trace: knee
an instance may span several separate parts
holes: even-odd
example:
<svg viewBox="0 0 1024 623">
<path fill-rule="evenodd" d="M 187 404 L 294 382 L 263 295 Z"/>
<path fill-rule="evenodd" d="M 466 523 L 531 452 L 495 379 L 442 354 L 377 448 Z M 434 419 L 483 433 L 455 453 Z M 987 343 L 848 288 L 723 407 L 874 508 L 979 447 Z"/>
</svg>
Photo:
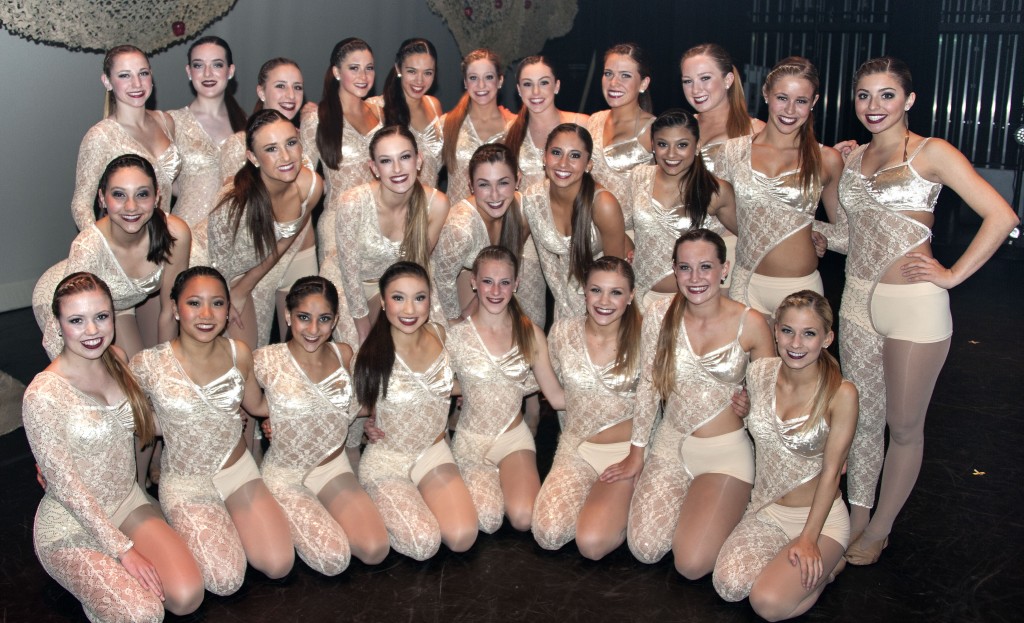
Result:
<svg viewBox="0 0 1024 623">
<path fill-rule="evenodd" d="M 204 587 L 200 577 L 195 582 L 168 584 L 163 585 L 165 601 L 163 605 L 166 610 L 177 616 L 182 616 L 190 614 L 196 611 L 202 603 L 204 596 Z"/>
<path fill-rule="evenodd" d="M 615 539 L 603 534 L 587 530 L 585 530 L 576 534 L 576 540 L 578 548 L 582 556 L 591 560 L 596 561 L 600 560 L 620 545 L 622 541 L 621 538 Z"/>
<path fill-rule="evenodd" d="M 454 526 L 446 530 L 442 538 L 443 542 L 451 551 L 461 553 L 469 550 L 475 542 L 479 531 L 475 522 L 471 524 L 467 523 Z"/>
<path fill-rule="evenodd" d="M 710 563 L 692 552 L 684 551 L 676 551 L 674 554 L 674 564 L 677 572 L 687 579 L 693 581 L 698 580 L 711 572 L 713 565 L 713 561 Z"/>
<path fill-rule="evenodd" d="M 282 579 L 290 573 L 294 565 L 295 554 L 294 549 L 290 549 L 286 552 L 282 552 L 272 557 L 268 557 L 260 561 L 250 561 L 254 567 L 260 571 L 270 579 L 275 580 Z"/>
<path fill-rule="evenodd" d="M 755 584 L 749 595 L 749 600 L 752 608 L 757 615 L 768 621 L 779 621 L 791 618 L 795 605 L 781 598 L 776 592 L 760 588 Z"/>
<path fill-rule="evenodd" d="M 376 565 L 381 563 L 387 556 L 390 552 L 390 545 L 386 536 L 382 539 L 375 539 L 369 542 L 361 544 L 358 550 L 353 546 L 353 553 L 359 560 L 368 565 Z"/>
<path fill-rule="evenodd" d="M 750 591 L 750 586 L 738 573 L 732 572 L 721 567 L 722 566 L 717 564 L 713 572 L 712 581 L 716 592 L 724 601 L 731 602 L 738 602 L 747 597 Z"/>
<path fill-rule="evenodd" d="M 895 424 L 889 423 L 889 429 L 890 443 L 902 446 L 906 446 L 923 445 L 924 440 L 923 427 L 903 424 Z"/>
<path fill-rule="evenodd" d="M 525 532 L 531 529 L 533 518 L 533 508 L 532 504 L 528 505 L 520 505 L 510 506 L 507 510 L 509 522 L 514 529 L 521 532 Z"/>
</svg>

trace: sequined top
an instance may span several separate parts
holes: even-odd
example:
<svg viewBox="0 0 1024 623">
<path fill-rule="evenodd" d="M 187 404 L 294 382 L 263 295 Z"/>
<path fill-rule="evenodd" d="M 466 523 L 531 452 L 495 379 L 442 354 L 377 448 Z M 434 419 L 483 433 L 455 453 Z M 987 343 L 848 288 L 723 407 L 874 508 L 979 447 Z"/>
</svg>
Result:
<svg viewBox="0 0 1024 623">
<path fill-rule="evenodd" d="M 565 391 L 566 408 L 562 434 L 564 440 L 576 445 L 623 421 L 633 419 L 631 441 L 633 445 L 647 446 L 657 410 L 637 408 L 638 403 L 636 399 L 640 368 L 631 379 L 612 373 L 614 361 L 598 366 L 592 362 L 586 347 L 585 315 L 559 319 L 552 328 L 549 337 L 549 348 L 553 367 Z"/>
<path fill-rule="evenodd" d="M 219 165 L 220 169 L 227 179 L 232 178 L 245 163 L 246 157 L 245 131 L 239 131 L 230 136 L 221 146 L 221 156 L 219 160 Z"/>
<path fill-rule="evenodd" d="M 504 137 L 512 121 L 506 122 L 505 127 L 502 131 L 486 139 L 480 138 L 472 122 L 471 117 L 467 114 L 458 134 L 455 156 L 456 160 L 455 171 L 449 170 L 448 175 L 447 195 L 452 206 L 466 198 L 470 195 L 470 182 L 468 170 L 469 162 L 475 152 L 481 145 L 500 142 Z M 441 119 L 440 123 L 443 128 L 447 115 L 446 113 Z"/>
<path fill-rule="evenodd" d="M 232 356 L 232 366 L 221 375 L 203 386 L 198 385 L 189 377 L 173 352 L 170 341 L 140 352 L 131 360 L 131 367 L 143 389 L 152 401 L 166 443 L 162 459 L 162 474 L 169 476 L 212 476 L 222 468 L 238 444 L 243 427 L 240 409 L 246 381 L 236 363 L 236 350 L 234 340 L 229 340 Z"/>
<path fill-rule="evenodd" d="M 154 270 L 146 276 L 139 278 L 130 277 L 121 266 L 103 233 L 93 224 L 82 231 L 72 243 L 68 260 L 68 274 L 78 271 L 91 272 L 105 281 L 111 291 L 115 311 L 130 309 L 144 301 L 148 296 L 159 289 L 164 267 L 162 263 Z"/>
<path fill-rule="evenodd" d="M 418 177 L 423 184 L 430 187 L 437 187 L 439 174 L 442 164 L 441 155 L 443 148 L 443 126 L 440 113 L 435 107 L 434 100 L 428 97 L 424 99 L 433 116 L 430 122 L 421 131 L 416 129 L 410 124 L 408 128 L 416 139 L 418 151 L 424 161 Z M 383 94 L 366 99 L 368 103 L 382 110 L 384 106 Z"/>
<path fill-rule="evenodd" d="M 649 130 L 654 118 L 649 119 L 643 124 L 639 126 L 634 136 L 610 145 L 605 143 L 604 128 L 611 110 L 603 110 L 591 115 L 586 125 L 593 139 L 593 167 L 592 174 L 597 181 L 611 191 L 614 196 L 619 199 L 627 196 L 629 183 L 627 173 L 638 165 L 653 165 L 652 152 L 640 143 L 639 138 Z M 633 230 L 633 209 L 628 201 L 621 200 L 620 204 L 623 210 L 626 230 Z"/>
<path fill-rule="evenodd" d="M 452 319 L 459 317 L 462 311 L 459 302 L 456 280 L 463 269 L 470 269 L 480 250 L 489 245 L 490 241 L 486 227 L 472 203 L 467 199 L 452 206 L 440 233 L 438 241 L 430 257 L 432 276 L 437 286 L 437 293 L 445 318 Z"/>
<path fill-rule="evenodd" d="M 385 432 L 385 438 L 373 444 L 375 448 L 385 451 L 393 451 L 415 456 L 432 445 L 438 436 L 445 432 L 454 376 L 447 349 L 442 346 L 441 352 L 424 372 L 413 372 L 397 353 L 387 388 L 387 397 L 378 399 L 374 410 L 378 427 Z M 429 324 L 430 329 L 441 339 L 441 333 L 437 325 Z"/>
<path fill-rule="evenodd" d="M 706 169 L 714 174 L 719 175 L 716 171 L 716 163 L 721 157 L 721 153 L 726 141 L 701 146 L 700 153 Z"/>
<path fill-rule="evenodd" d="M 801 485 L 807 483 L 820 474 L 823 464 L 823 451 L 828 432 L 828 424 L 823 422 L 807 433 L 794 433 L 794 429 L 802 424 L 807 416 L 785 422 L 779 419 L 776 408 L 776 386 L 782 362 L 778 357 L 760 359 L 750 364 L 747 371 L 747 386 L 750 398 L 751 407 L 747 422 L 747 427 L 755 442 L 755 478 L 750 509 L 757 511 L 774 502 Z"/>
<path fill-rule="evenodd" d="M 849 219 L 849 244 L 846 268 L 847 275 L 875 283 L 893 263 L 908 252 L 931 239 L 931 230 L 924 224 L 906 215 L 908 211 L 933 212 L 942 185 L 923 179 L 913 167 L 912 161 L 925 145 L 927 138 L 905 162 L 881 169 L 871 176 L 861 175 L 862 160 L 867 144 L 859 147 L 848 157 L 839 185 L 840 202 Z"/>
<path fill-rule="evenodd" d="M 532 186 L 523 193 L 522 206 L 524 214 L 527 218 L 536 247 L 545 279 L 555 301 L 555 319 L 584 315 L 585 305 L 582 286 L 570 272 L 570 246 L 571 236 L 565 236 L 558 231 L 551 216 L 549 182 L 545 179 L 540 183 Z M 602 237 L 592 221 L 590 229 L 590 240 L 595 259 L 603 255 Z M 595 195 L 606 190 L 599 188 Z"/>
<path fill-rule="evenodd" d="M 127 551 L 133 543 L 109 518 L 135 488 L 134 426 L 125 426 L 131 419 L 131 408 L 126 401 L 114 406 L 104 405 L 79 390 L 58 374 L 44 371 L 37 375 L 26 390 L 21 404 L 25 432 L 33 454 L 47 485 L 35 518 L 34 539 L 37 550 L 57 541 L 75 541 L 78 533 L 84 533 L 86 542 L 92 542 L 108 555 L 116 557 Z"/>
<path fill-rule="evenodd" d="M 339 361 L 339 368 L 315 384 L 301 368 L 285 343 L 274 344 L 254 351 L 254 371 L 259 384 L 265 389 L 273 430 L 273 441 L 263 463 L 263 470 L 288 469 L 311 470 L 344 445 L 350 425 L 358 413 L 358 406 L 353 399 L 353 388 L 351 379 L 343 364 L 340 352 L 335 344 L 328 342 Z"/>
<path fill-rule="evenodd" d="M 535 144 L 528 128 L 524 136 L 517 159 L 522 177 L 521 180 L 521 187 L 526 188 L 532 185 L 540 182 L 545 178 L 544 161 L 544 148 Z"/>
<path fill-rule="evenodd" d="M 310 177 L 310 186 L 305 195 L 300 205 L 300 216 L 290 221 L 282 222 L 276 220 L 272 221 L 276 240 L 291 238 L 298 234 L 301 229 L 302 221 L 306 214 L 308 202 L 315 189 L 317 177 L 311 165 L 303 164 L 313 173 Z"/>
<path fill-rule="evenodd" d="M 108 163 L 116 157 L 126 154 L 137 154 L 149 160 L 154 167 L 157 176 L 159 207 L 168 213 L 170 209 L 173 183 L 181 168 L 181 158 L 177 147 L 172 140 L 162 113 L 155 114 L 171 144 L 157 157 L 136 140 L 113 118 L 107 118 L 92 126 L 83 139 L 79 150 L 76 172 L 75 188 L 71 203 L 72 215 L 80 231 L 96 221 L 93 207 L 99 182 Z"/>
<path fill-rule="evenodd" d="M 538 386 L 531 369 L 524 356 L 514 344 L 507 352 L 497 356 L 490 353 L 476 329 L 472 317 L 450 328 L 447 345 L 450 354 L 452 366 L 460 382 L 463 398 L 463 404 L 458 426 L 460 431 L 495 437 L 506 431 L 521 411 L 523 397 L 539 390 Z"/>
<path fill-rule="evenodd" d="M 182 167 L 177 179 L 178 193 L 173 213 L 183 219 L 191 227 L 204 220 L 213 208 L 226 178 L 234 175 L 244 162 L 244 132 L 242 141 L 241 160 L 236 163 L 237 157 L 230 156 L 224 147 L 232 144 L 235 134 L 217 143 L 213 140 L 195 117 L 190 108 L 186 107 L 168 112 L 174 121 L 174 140 L 182 159 Z"/>
<path fill-rule="evenodd" d="M 800 179 L 800 170 L 796 169 L 771 177 L 754 169 L 751 163 L 752 134 L 731 139 L 725 143 L 715 168 L 718 176 L 732 183 L 735 191 L 738 234 L 736 262 L 740 267 L 753 271 L 776 246 L 802 229 L 812 224 L 822 189 L 819 182 L 809 194 L 804 192 Z"/>
</svg>

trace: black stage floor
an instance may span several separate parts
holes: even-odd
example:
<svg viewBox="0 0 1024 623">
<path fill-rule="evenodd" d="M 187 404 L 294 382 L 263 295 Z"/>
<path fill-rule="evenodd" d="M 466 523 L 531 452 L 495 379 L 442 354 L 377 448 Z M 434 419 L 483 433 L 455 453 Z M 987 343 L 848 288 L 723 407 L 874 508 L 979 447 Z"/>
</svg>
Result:
<svg viewBox="0 0 1024 623">
<path fill-rule="evenodd" d="M 995 258 L 977 275 L 951 293 L 956 328 L 952 347 L 930 407 L 923 469 L 918 485 L 897 523 L 881 562 L 869 568 L 847 568 L 803 619 L 815 621 L 1024 621 L 1024 505 L 1022 499 L 1024 428 L 1021 322 L 1024 305 L 1024 262 Z M 634 560 L 625 546 L 598 563 L 583 559 L 572 543 L 559 552 L 543 552 L 529 536 L 504 527 L 495 535 L 482 535 L 469 553 L 459 555 L 445 550 L 421 564 L 393 552 L 382 564 L 372 568 L 355 561 L 341 577 L 323 578 L 298 561 L 291 576 L 275 583 L 252 571 L 240 592 L 229 598 L 208 597 L 191 621 L 321 621 L 757 621 L 747 603 L 729 604 L 718 599 L 708 578 L 692 583 L 676 574 L 669 559 L 648 567 Z M 32 519 L 41 494 L 22 430 L 0 437 L 0 535 L 0 622 L 85 621 L 80 605 L 42 570 L 31 549 Z M 0 368 L 25 382 L 46 364 L 29 310 L 0 314 Z M 558 431 L 554 417 L 543 418 L 537 446 L 543 475 L 549 467 Z M 840 292 L 841 270 L 835 257 L 822 263 L 827 291 Z M 937 249 L 940 259 L 961 249 Z"/>
</svg>

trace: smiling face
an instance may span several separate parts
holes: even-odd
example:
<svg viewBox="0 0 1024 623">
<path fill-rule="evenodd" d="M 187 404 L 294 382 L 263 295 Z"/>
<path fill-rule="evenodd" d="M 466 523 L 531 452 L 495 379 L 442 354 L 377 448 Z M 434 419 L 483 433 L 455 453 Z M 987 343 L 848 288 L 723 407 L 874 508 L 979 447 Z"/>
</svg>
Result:
<svg viewBox="0 0 1024 623">
<path fill-rule="evenodd" d="M 312 353 L 319 349 L 321 345 L 330 340 L 334 329 L 338 322 L 338 317 L 323 294 L 311 294 L 300 300 L 294 308 L 287 311 L 286 318 L 292 332 L 291 341 L 307 352 Z"/>
<path fill-rule="evenodd" d="M 560 81 L 555 79 L 553 70 L 545 64 L 537 62 L 525 66 L 520 70 L 517 85 L 517 91 L 524 104 L 529 110 L 531 114 L 540 114 L 554 106 L 555 96 L 560 88 Z"/>
<path fill-rule="evenodd" d="M 191 278 L 182 286 L 175 304 L 175 314 L 179 322 L 179 333 L 183 336 L 202 343 L 209 343 L 222 333 L 227 323 L 230 301 L 222 283 L 213 276 L 199 275 Z"/>
<path fill-rule="evenodd" d="M 657 164 L 665 174 L 671 177 L 677 177 L 686 173 L 693 164 L 697 150 L 697 140 L 692 131 L 684 126 L 675 126 L 661 129 L 652 135 L 653 152 Z"/>
<path fill-rule="evenodd" d="M 905 114 L 912 107 L 917 95 L 913 93 L 907 94 L 896 77 L 886 71 L 863 76 L 856 84 L 855 93 L 855 112 L 862 124 L 874 135 L 894 127 L 905 128 Z"/>
<path fill-rule="evenodd" d="M 402 90 L 406 98 L 416 100 L 422 98 L 430 89 L 434 82 L 436 67 L 436 61 L 428 53 L 416 53 L 408 56 L 402 61 L 401 66 L 396 66 L 396 70 L 400 73 Z"/>
<path fill-rule="evenodd" d="M 641 77 L 638 63 L 628 56 L 623 54 L 609 54 L 605 62 L 602 77 L 602 87 L 604 96 L 610 108 L 614 108 L 631 104 L 637 101 L 640 92 L 647 89 L 649 82 L 649 77 Z"/>
<path fill-rule="evenodd" d="M 698 113 L 715 109 L 723 105 L 727 105 L 728 89 L 733 85 L 734 77 L 731 71 L 723 73 L 716 62 L 711 57 L 704 55 L 698 55 L 684 59 L 681 64 L 681 78 L 684 95 L 689 103 Z"/>
<path fill-rule="evenodd" d="M 374 85 L 375 75 L 374 61 L 372 53 L 368 50 L 354 50 L 345 55 L 337 66 L 332 68 L 335 78 L 339 80 L 341 90 L 361 99 L 366 97 Z"/>
<path fill-rule="evenodd" d="M 519 282 L 514 273 L 514 267 L 509 261 L 493 260 L 486 260 L 479 262 L 476 272 L 471 276 L 471 283 L 476 290 L 480 306 L 489 313 L 496 315 L 504 312 L 518 287 Z"/>
<path fill-rule="evenodd" d="M 430 302 L 430 295 L 428 283 L 418 276 L 410 275 L 402 275 L 394 279 L 387 284 L 383 293 L 382 302 L 384 313 L 393 330 L 406 334 L 414 333 L 429 320 Z"/>
<path fill-rule="evenodd" d="M 776 322 L 775 333 L 778 353 L 784 364 L 791 369 L 803 369 L 815 364 L 820 356 L 823 349 L 828 347 L 834 336 L 832 331 L 825 328 L 820 317 L 809 307 L 792 307 L 784 310 Z"/>
<path fill-rule="evenodd" d="M 137 167 L 128 166 L 119 169 L 110 174 L 105 189 L 98 190 L 99 206 L 107 212 L 111 225 L 117 227 L 129 234 L 136 234 L 142 231 L 152 217 L 157 204 L 157 196 L 154 180 L 144 171 Z"/>
<path fill-rule="evenodd" d="M 630 288 L 629 280 L 626 276 L 613 271 L 591 270 L 585 288 L 585 301 L 588 319 L 599 326 L 609 326 L 619 322 L 633 298 L 633 292 Z"/>
<path fill-rule="evenodd" d="M 107 348 L 113 343 L 115 331 L 113 305 L 111 299 L 99 289 L 80 292 L 63 297 L 60 301 L 60 312 L 58 320 L 65 347 L 64 352 L 83 359 L 92 360 L 99 359 Z"/>
<path fill-rule="evenodd" d="M 503 83 L 503 77 L 498 74 L 494 63 L 487 59 L 479 59 L 470 63 L 466 68 L 464 79 L 464 85 L 473 103 L 477 105 L 484 106 L 494 103 Z"/>
<path fill-rule="evenodd" d="M 148 59 L 142 54 L 135 52 L 125 52 L 114 57 L 110 66 L 110 73 L 102 76 L 102 81 L 105 87 L 113 92 L 114 97 L 118 104 L 136 108 L 144 108 L 145 104 L 152 92 L 153 86 L 152 73 Z"/>
<path fill-rule="evenodd" d="M 587 150 L 584 142 L 577 134 L 570 132 L 561 132 L 549 138 L 544 157 L 544 165 L 546 174 L 552 185 L 561 188 L 567 188 L 580 183 L 584 173 L 589 171 L 591 167 L 591 155 Z"/>
<path fill-rule="evenodd" d="M 775 130 L 786 135 L 795 133 L 805 124 L 818 97 L 813 85 L 809 80 L 798 76 L 788 75 L 778 78 L 765 88 L 764 95 L 767 99 L 769 114 L 769 124 Z"/>
<path fill-rule="evenodd" d="M 713 243 L 703 240 L 694 240 L 681 243 L 676 249 L 673 270 L 678 288 L 690 304 L 698 305 L 718 297 L 720 293 L 720 284 L 728 269 L 728 262 L 723 263 L 719 258 L 717 248 Z"/>
<path fill-rule="evenodd" d="M 298 131 L 292 123 L 279 119 L 258 129 L 252 137 L 253 149 L 247 152 L 247 158 L 258 167 L 265 180 L 273 180 L 285 183 L 291 183 L 298 177 L 301 168 L 302 148 L 299 140 Z"/>
<path fill-rule="evenodd" d="M 485 162 L 476 166 L 473 172 L 470 189 L 477 208 L 493 219 L 498 219 L 502 218 L 515 198 L 515 194 L 518 181 L 516 174 L 506 162 Z"/>
<path fill-rule="evenodd" d="M 267 73 L 265 83 L 256 87 L 257 95 L 264 104 L 265 108 L 277 110 L 290 120 L 294 118 L 302 104 L 304 95 L 304 86 L 302 74 L 297 66 L 290 64 L 283 64 L 274 68 Z"/>
<path fill-rule="evenodd" d="M 417 182 L 417 173 L 422 163 L 414 144 L 410 142 L 408 138 L 399 134 L 391 134 L 380 139 L 374 145 L 370 167 L 373 174 L 379 178 L 381 184 L 390 191 L 399 194 L 403 194 L 411 190 Z"/>
<path fill-rule="evenodd" d="M 235 71 L 234 65 L 228 63 L 226 49 L 214 43 L 207 43 L 196 46 L 191 52 L 190 60 L 186 68 L 186 72 L 197 94 L 204 97 L 212 98 L 222 96 L 226 89 Z"/>
</svg>

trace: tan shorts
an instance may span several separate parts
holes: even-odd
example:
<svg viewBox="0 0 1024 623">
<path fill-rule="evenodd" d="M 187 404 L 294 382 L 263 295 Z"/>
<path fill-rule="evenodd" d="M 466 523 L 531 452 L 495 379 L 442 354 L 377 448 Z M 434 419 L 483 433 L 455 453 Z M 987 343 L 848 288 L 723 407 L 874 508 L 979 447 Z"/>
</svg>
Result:
<svg viewBox="0 0 1024 623">
<path fill-rule="evenodd" d="M 142 506 L 154 503 L 136 482 L 129 493 L 110 517 L 111 524 L 119 528 L 133 511 Z"/>
<path fill-rule="evenodd" d="M 773 502 L 758 513 L 761 518 L 768 518 L 780 528 L 791 540 L 800 535 L 804 528 L 810 511 L 810 507 L 786 507 Z M 849 546 L 850 526 L 848 511 L 841 497 L 837 497 L 833 503 L 820 534 L 834 540 L 842 546 L 844 550 Z"/>
<path fill-rule="evenodd" d="M 368 302 L 375 296 L 379 294 L 379 280 L 369 280 L 361 282 L 363 295 L 366 301 Z"/>
<path fill-rule="evenodd" d="M 431 471 L 436 468 L 449 463 L 454 464 L 455 462 L 449 446 L 445 439 L 434 444 L 420 455 L 410 470 L 409 476 L 414 485 L 418 486 L 424 477 Z"/>
<path fill-rule="evenodd" d="M 612 443 L 596 443 L 585 441 L 578 446 L 577 453 L 600 475 L 610 466 L 624 460 L 629 454 L 631 447 L 631 440 Z"/>
<path fill-rule="evenodd" d="M 315 245 L 296 253 L 282 278 L 278 288 L 279 291 L 287 292 L 296 281 L 303 277 L 317 275 L 319 271 L 317 261 Z"/>
<path fill-rule="evenodd" d="M 730 266 L 736 266 L 736 249 L 738 238 L 734 235 L 727 231 L 721 235 L 726 247 L 726 258 Z M 727 293 L 731 284 L 731 279 L 732 271 L 729 271 L 721 288 Z"/>
<path fill-rule="evenodd" d="M 260 472 L 251 454 L 246 450 L 234 464 L 217 472 L 212 478 L 213 484 L 224 501 L 231 495 L 249 481 L 261 478 Z"/>
<path fill-rule="evenodd" d="M 680 449 L 681 458 L 686 468 L 694 478 L 700 475 L 710 473 L 724 474 L 750 484 L 753 483 L 755 470 L 753 446 L 745 428 L 741 428 L 735 431 L 712 437 L 704 438 L 689 436 L 682 443 Z"/>
<path fill-rule="evenodd" d="M 128 307 L 130 308 L 115 311 L 115 316 L 135 316 L 136 312 L 135 307 Z"/>
<path fill-rule="evenodd" d="M 506 431 L 498 436 L 485 457 L 485 461 L 491 465 L 498 466 L 505 457 L 514 452 L 522 450 L 536 452 L 535 441 L 525 421 L 521 421 L 515 428 Z"/>
<path fill-rule="evenodd" d="M 335 458 L 324 464 L 318 466 L 311 470 L 307 476 L 303 479 L 303 485 L 317 495 L 330 480 L 347 473 L 354 474 L 352 467 L 345 451 L 343 449 Z"/>
<path fill-rule="evenodd" d="M 649 290 L 644 296 L 642 301 L 643 309 L 645 311 L 649 309 L 651 305 L 661 300 L 670 299 L 674 297 L 676 293 L 665 293 Z"/>
<path fill-rule="evenodd" d="M 930 282 L 909 284 L 890 284 L 878 283 L 875 287 L 870 305 L 872 321 L 876 331 L 886 338 L 904 340 L 919 343 L 932 343 L 942 341 L 952 336 L 952 320 L 950 312 L 948 291 Z"/>
<path fill-rule="evenodd" d="M 764 314 L 773 316 L 784 298 L 790 294 L 803 290 L 811 290 L 819 294 L 824 294 L 822 280 L 818 271 L 802 277 L 794 278 L 770 277 L 752 273 L 747 290 L 748 303 L 751 307 Z"/>
</svg>

